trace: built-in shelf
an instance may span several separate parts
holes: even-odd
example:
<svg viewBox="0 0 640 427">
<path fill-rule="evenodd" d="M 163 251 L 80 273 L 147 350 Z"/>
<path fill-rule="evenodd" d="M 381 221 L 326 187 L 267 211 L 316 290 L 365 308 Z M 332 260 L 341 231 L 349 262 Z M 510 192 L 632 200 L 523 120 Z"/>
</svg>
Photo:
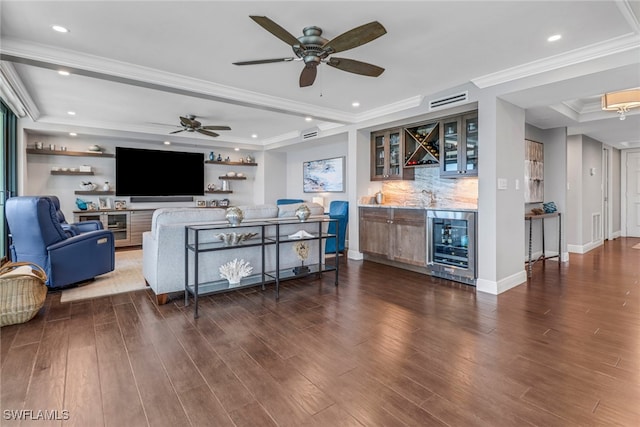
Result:
<svg viewBox="0 0 640 427">
<path fill-rule="evenodd" d="M 70 151 L 59 151 L 43 149 L 33 149 L 27 148 L 27 154 L 55 155 L 63 156 L 86 157 L 93 157 L 114 158 L 115 154 L 106 153 L 100 152 L 94 152 L 88 151 L 84 152 Z"/>
<path fill-rule="evenodd" d="M 114 195 L 116 191 L 89 191 L 77 190 L 73 194 L 80 195 Z"/>
<path fill-rule="evenodd" d="M 86 171 L 51 171 L 51 175 L 94 175 L 93 171 L 88 172 Z"/>
<path fill-rule="evenodd" d="M 231 165 L 238 166 L 257 166 L 257 163 L 240 162 L 224 161 L 206 160 L 205 163 L 208 164 Z"/>
<path fill-rule="evenodd" d="M 233 192 L 230 190 L 206 190 L 205 193 L 208 194 L 229 194 Z"/>
<path fill-rule="evenodd" d="M 246 180 L 247 178 L 243 176 L 241 177 L 233 176 L 235 177 L 227 176 L 219 176 L 219 179 L 224 180 Z"/>
</svg>

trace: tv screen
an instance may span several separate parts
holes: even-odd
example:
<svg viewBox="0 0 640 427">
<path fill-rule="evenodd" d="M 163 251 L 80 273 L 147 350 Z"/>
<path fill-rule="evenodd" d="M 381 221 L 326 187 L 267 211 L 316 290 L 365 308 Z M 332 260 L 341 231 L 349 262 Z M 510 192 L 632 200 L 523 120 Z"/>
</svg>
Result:
<svg viewBox="0 0 640 427">
<path fill-rule="evenodd" d="M 200 153 L 142 149 L 121 147 L 116 147 L 116 196 L 192 196 L 204 194 L 204 154 Z"/>
</svg>

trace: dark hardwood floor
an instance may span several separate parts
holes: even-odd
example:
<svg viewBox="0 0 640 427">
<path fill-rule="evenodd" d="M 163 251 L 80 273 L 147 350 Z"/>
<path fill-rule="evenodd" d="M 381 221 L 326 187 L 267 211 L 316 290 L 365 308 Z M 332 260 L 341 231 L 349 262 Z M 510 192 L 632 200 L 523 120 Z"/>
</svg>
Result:
<svg viewBox="0 0 640 427">
<path fill-rule="evenodd" d="M 0 329 L 2 425 L 18 425 L 16 414 L 34 418 L 53 414 L 57 421 L 24 421 L 19 425 L 126 426 L 508 426 L 640 426 L 640 250 L 632 248 L 640 239 L 618 238 L 584 255 L 571 255 L 568 265 L 553 261 L 535 264 L 531 281 L 498 296 L 476 293 L 474 288 L 378 264 L 343 260 L 339 288 L 334 286 L 331 273 L 319 280 L 287 282 L 281 289 L 279 302 L 274 301 L 274 288 L 247 290 L 201 298 L 201 317 L 194 321 L 192 307 L 185 307 L 181 298 L 159 307 L 148 290 L 62 305 L 59 292 L 49 294 L 44 309 L 30 322 Z"/>
</svg>

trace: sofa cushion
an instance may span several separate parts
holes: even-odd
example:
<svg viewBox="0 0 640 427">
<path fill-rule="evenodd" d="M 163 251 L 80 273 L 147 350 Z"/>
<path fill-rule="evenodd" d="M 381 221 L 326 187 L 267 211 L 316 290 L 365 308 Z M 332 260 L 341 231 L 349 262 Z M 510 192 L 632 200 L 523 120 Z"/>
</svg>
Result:
<svg viewBox="0 0 640 427">
<path fill-rule="evenodd" d="M 154 211 L 152 219 L 152 229 L 151 231 L 154 236 L 157 236 L 159 226 L 163 225 L 179 223 L 198 223 L 203 222 L 226 221 L 226 209 L 208 208 L 195 208 L 185 207 L 183 208 L 161 208 Z"/>
<path fill-rule="evenodd" d="M 262 219 L 277 218 L 278 214 L 278 208 L 276 205 L 268 204 L 264 204 L 262 205 L 251 205 L 237 206 L 242 210 L 244 219 L 247 220 L 258 219 Z"/>
<path fill-rule="evenodd" d="M 295 217 L 295 212 L 301 205 L 305 205 L 309 208 L 311 216 L 322 215 L 324 214 L 324 207 L 319 204 L 311 202 L 305 202 L 301 203 L 297 203 L 281 205 L 278 205 L 278 218 L 289 217 Z"/>
</svg>

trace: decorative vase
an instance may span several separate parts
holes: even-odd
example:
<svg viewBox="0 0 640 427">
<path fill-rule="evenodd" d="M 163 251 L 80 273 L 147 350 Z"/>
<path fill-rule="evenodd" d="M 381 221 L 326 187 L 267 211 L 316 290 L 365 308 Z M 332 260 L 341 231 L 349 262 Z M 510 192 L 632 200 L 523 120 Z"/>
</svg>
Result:
<svg viewBox="0 0 640 427">
<path fill-rule="evenodd" d="M 105 182 L 102 188 L 104 192 L 105 191 L 109 191 L 110 189 L 109 183 L 107 182 Z"/>
<path fill-rule="evenodd" d="M 215 160 L 215 156 L 213 151 L 212 150 L 209 154 L 209 160 L 211 161 Z"/>
<path fill-rule="evenodd" d="M 297 208 L 295 212 L 295 216 L 302 222 L 309 218 L 310 214 L 311 213 L 309 208 L 304 204 Z"/>
<path fill-rule="evenodd" d="M 242 210 L 240 208 L 233 206 L 235 207 L 229 207 L 226 211 L 226 218 L 229 223 L 233 226 L 239 225 L 242 221 L 244 217 Z"/>
</svg>

